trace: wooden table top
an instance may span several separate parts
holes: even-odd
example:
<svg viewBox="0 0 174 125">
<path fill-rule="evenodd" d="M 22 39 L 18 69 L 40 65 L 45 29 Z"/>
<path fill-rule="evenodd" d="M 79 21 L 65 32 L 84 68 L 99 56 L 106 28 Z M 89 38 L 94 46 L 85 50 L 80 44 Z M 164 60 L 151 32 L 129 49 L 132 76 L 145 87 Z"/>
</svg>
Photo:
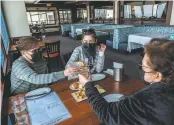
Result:
<svg viewBox="0 0 174 125">
<path fill-rule="evenodd" d="M 94 30 L 97 32 L 109 33 L 114 31 L 114 29 L 102 29 L 98 30 Z"/>
<path fill-rule="evenodd" d="M 86 100 L 79 103 L 75 101 L 75 100 L 71 95 L 74 91 L 69 89 L 69 86 L 73 83 L 77 81 L 77 79 L 73 80 L 62 82 L 57 83 L 50 86 L 51 89 L 57 93 L 62 101 L 65 105 L 69 111 L 71 113 L 72 117 L 58 124 L 61 125 L 99 125 L 101 122 L 97 117 L 88 103 L 88 101 Z M 106 75 L 107 77 L 103 80 L 97 82 L 94 84 L 98 84 L 106 90 L 106 93 L 102 94 L 105 95 L 115 93 L 120 93 L 125 95 L 129 95 L 134 93 L 139 90 L 145 87 L 146 85 L 140 81 L 132 78 L 125 77 L 125 80 L 121 82 L 115 82 L 112 76 L 108 75 Z M 10 98 L 9 99 L 9 109 L 8 113 L 11 113 L 12 111 L 11 107 Z M 24 95 L 23 93 L 22 95 Z"/>
</svg>

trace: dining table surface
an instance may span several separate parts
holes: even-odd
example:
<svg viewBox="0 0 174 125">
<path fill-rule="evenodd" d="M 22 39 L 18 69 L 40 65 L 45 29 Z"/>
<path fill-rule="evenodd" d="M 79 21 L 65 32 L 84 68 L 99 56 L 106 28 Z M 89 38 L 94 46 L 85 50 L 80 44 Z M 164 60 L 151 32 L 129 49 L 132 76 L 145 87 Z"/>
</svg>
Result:
<svg viewBox="0 0 174 125">
<path fill-rule="evenodd" d="M 76 92 L 72 90 L 69 87 L 71 84 L 78 81 L 78 79 L 71 79 L 73 80 L 59 82 L 55 82 L 55 83 L 49 86 L 53 91 L 55 91 L 62 101 L 72 116 L 72 117 L 63 121 L 57 124 L 62 125 L 100 125 L 102 122 L 99 120 L 94 112 L 88 102 L 88 100 L 85 100 L 81 102 L 76 102 L 76 100 L 72 97 L 71 93 Z M 134 93 L 147 86 L 147 85 L 140 81 L 134 78 L 124 75 L 123 80 L 120 82 L 115 82 L 113 76 L 109 75 L 105 73 L 106 76 L 105 79 L 98 81 L 95 82 L 95 84 L 97 84 L 101 86 L 106 92 L 102 94 L 104 96 L 110 94 L 117 93 L 122 94 L 126 96 L 130 95 Z M 13 112 L 12 111 L 11 98 L 15 96 L 11 96 L 9 99 L 9 105 L 8 112 L 9 114 Z M 24 96 L 26 93 L 23 93 L 19 96 Z M 18 96 L 18 95 L 14 95 L 17 96 Z"/>
</svg>

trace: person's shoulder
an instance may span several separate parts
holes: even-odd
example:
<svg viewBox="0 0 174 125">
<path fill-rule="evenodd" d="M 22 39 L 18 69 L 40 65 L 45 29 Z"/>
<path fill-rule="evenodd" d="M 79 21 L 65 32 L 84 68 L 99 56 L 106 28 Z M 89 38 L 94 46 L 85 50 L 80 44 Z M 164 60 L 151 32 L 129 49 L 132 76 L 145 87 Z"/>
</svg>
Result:
<svg viewBox="0 0 174 125">
<path fill-rule="evenodd" d="M 79 46 L 75 48 L 74 51 L 79 52 L 81 52 L 82 48 L 83 47 Z"/>
<path fill-rule="evenodd" d="M 165 87 L 165 84 L 160 82 L 159 83 L 155 83 L 151 84 L 144 88 L 134 94 L 133 95 L 133 96 L 138 98 L 141 99 L 152 98 L 156 96 L 154 95 L 157 95 L 161 93 L 161 90 L 162 92 Z"/>
<path fill-rule="evenodd" d="M 20 67 L 24 65 L 28 65 L 27 61 L 22 57 L 20 57 L 14 61 L 12 67 L 12 69 L 17 66 L 17 67 L 21 68 Z"/>
<path fill-rule="evenodd" d="M 82 46 L 79 46 L 74 49 L 78 50 L 81 50 L 82 48 Z"/>
</svg>

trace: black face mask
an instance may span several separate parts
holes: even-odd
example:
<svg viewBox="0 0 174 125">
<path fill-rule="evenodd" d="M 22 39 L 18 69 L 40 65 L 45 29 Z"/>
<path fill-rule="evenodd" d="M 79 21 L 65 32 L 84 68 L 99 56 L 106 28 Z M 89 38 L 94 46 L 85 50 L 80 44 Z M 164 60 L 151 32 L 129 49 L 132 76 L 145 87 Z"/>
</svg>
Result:
<svg viewBox="0 0 174 125">
<path fill-rule="evenodd" d="M 85 56 L 90 57 L 90 56 L 95 57 L 96 51 L 96 44 L 94 43 L 83 43 L 82 45 L 82 49 L 85 55 Z"/>
<path fill-rule="evenodd" d="M 35 52 L 32 56 L 32 62 L 36 63 L 37 62 L 40 60 L 41 60 L 41 55 L 40 51 Z"/>
</svg>

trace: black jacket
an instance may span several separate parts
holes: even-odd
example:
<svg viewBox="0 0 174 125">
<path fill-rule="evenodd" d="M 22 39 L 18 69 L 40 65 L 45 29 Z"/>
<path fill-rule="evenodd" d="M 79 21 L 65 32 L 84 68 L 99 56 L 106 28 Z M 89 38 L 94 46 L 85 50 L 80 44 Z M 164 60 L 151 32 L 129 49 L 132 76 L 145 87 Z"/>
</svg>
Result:
<svg viewBox="0 0 174 125">
<path fill-rule="evenodd" d="M 88 101 L 91 106 L 101 121 L 108 125 L 174 125 L 174 85 L 167 85 L 163 83 L 154 83 L 139 91 L 132 95 L 126 97 L 117 102 L 108 103 L 105 100 L 98 92 L 96 88 L 94 87 L 94 83 L 93 83 L 88 82 L 85 86 L 86 90 L 86 94 L 88 98 Z"/>
</svg>

